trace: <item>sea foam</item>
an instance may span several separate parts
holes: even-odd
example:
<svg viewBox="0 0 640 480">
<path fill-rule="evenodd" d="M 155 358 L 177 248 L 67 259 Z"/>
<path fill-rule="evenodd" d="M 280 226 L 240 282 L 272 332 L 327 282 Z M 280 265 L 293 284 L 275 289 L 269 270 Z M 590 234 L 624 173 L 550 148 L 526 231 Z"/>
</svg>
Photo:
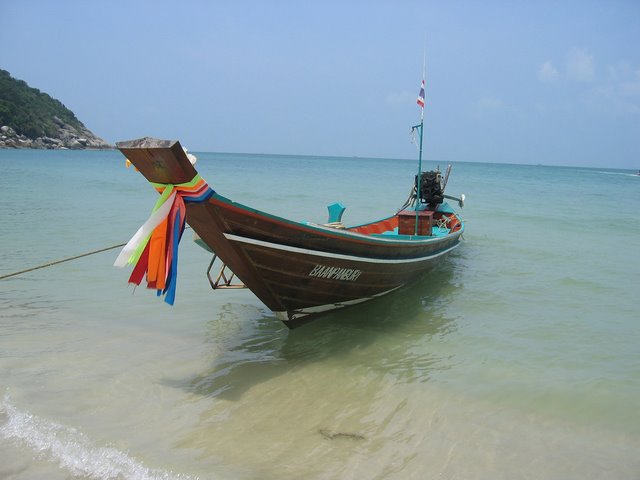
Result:
<svg viewBox="0 0 640 480">
<path fill-rule="evenodd" d="M 62 468 L 77 476 L 83 476 L 94 479 L 172 480 L 174 479 L 189 480 L 197 477 L 156 469 L 148 468 L 125 452 L 108 446 L 97 446 L 84 434 L 77 429 L 56 423 L 17 409 L 6 395 L 0 403 L 0 438 L 31 449 L 43 459 L 56 463 Z"/>
</svg>

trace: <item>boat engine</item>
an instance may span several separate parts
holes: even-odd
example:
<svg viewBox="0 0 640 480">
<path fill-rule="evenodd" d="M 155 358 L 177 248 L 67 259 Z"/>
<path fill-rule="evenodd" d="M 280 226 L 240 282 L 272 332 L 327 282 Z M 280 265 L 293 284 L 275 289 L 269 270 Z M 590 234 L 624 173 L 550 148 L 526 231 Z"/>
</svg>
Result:
<svg viewBox="0 0 640 480">
<path fill-rule="evenodd" d="M 437 205 L 443 203 L 444 197 L 444 190 L 445 184 L 444 179 L 440 171 L 436 170 L 437 171 L 429 171 L 421 172 L 420 185 L 420 201 L 429 205 Z M 416 192 L 418 187 L 418 180 L 416 174 Z"/>
</svg>

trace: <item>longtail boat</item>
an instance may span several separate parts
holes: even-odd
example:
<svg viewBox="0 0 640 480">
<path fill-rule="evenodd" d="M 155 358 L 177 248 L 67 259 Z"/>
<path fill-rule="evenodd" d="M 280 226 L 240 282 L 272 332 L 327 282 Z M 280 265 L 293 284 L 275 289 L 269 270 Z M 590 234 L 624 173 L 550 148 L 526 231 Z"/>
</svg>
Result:
<svg viewBox="0 0 640 480">
<path fill-rule="evenodd" d="M 289 327 L 296 326 L 325 312 L 353 305 L 390 293 L 415 280 L 459 245 L 464 229 L 464 221 L 444 199 L 455 199 L 462 208 L 465 196 L 451 197 L 444 193 L 451 166 L 443 173 L 437 171 L 421 172 L 423 121 L 412 129 L 420 132 L 420 160 L 412 191 L 402 208 L 389 216 L 363 225 L 346 226 L 340 221 L 345 208 L 340 204 L 330 205 L 327 224 L 292 221 L 235 202 L 215 192 L 197 172 L 190 156 L 178 142 L 145 138 L 117 143 L 117 148 L 161 194 L 151 216 L 126 246 L 116 261 L 116 266 L 135 265 L 129 281 L 139 285 L 146 276 L 148 288 L 156 289 L 170 305 L 174 303 L 177 269 L 177 247 L 185 227 L 185 221 L 193 228 L 198 243 L 214 254 L 207 273 L 213 289 L 247 287 Z M 217 259 L 221 265 L 219 274 L 213 278 L 209 272 Z"/>
</svg>

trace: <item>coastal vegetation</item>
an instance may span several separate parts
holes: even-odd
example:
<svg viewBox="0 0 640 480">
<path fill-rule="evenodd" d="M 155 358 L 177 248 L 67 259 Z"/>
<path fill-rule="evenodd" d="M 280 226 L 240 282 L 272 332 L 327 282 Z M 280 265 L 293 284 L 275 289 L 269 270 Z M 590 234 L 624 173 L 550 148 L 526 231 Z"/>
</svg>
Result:
<svg viewBox="0 0 640 480">
<path fill-rule="evenodd" d="M 89 131 L 70 109 L 61 102 L 36 88 L 31 87 L 24 81 L 12 77 L 8 71 L 0 69 L 0 147 L 25 148 L 69 148 L 73 149 L 90 148 L 112 148 L 106 142 Z"/>
</svg>

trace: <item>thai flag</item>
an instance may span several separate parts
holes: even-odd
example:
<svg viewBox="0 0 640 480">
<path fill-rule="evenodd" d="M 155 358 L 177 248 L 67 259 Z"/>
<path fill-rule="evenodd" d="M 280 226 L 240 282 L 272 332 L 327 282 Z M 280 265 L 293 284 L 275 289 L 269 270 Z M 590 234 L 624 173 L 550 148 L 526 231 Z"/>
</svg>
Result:
<svg viewBox="0 0 640 480">
<path fill-rule="evenodd" d="M 425 104 L 425 80 L 423 79 L 421 84 L 421 88 L 417 99 L 417 104 L 422 108 L 424 108 Z"/>
</svg>

